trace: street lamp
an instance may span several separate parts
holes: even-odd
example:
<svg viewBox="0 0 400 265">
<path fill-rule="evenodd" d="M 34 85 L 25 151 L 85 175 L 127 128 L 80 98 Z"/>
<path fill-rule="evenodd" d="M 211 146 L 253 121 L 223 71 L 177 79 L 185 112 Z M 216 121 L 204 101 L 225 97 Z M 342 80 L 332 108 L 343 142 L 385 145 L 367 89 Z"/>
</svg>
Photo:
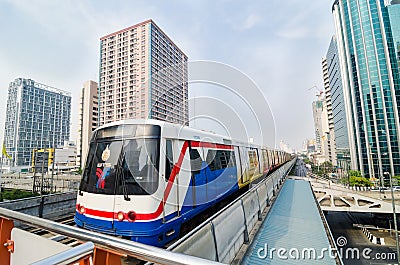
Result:
<svg viewBox="0 0 400 265">
<path fill-rule="evenodd" d="M 382 167 L 382 156 L 386 156 L 389 154 L 385 152 L 381 154 L 381 161 L 379 169 L 380 169 L 380 173 L 379 171 L 380 176 L 381 186 L 384 187 L 384 180 L 382 172 L 383 172 Z"/>
<path fill-rule="evenodd" d="M 394 197 L 394 193 L 392 185 L 392 180 L 391 175 L 389 172 L 385 172 L 384 174 L 389 176 L 390 187 L 392 200 L 393 215 L 394 221 L 394 225 L 396 241 L 396 247 L 398 264 L 400 264 L 400 259 L 399 242 L 397 224 L 396 211 Z"/>
</svg>

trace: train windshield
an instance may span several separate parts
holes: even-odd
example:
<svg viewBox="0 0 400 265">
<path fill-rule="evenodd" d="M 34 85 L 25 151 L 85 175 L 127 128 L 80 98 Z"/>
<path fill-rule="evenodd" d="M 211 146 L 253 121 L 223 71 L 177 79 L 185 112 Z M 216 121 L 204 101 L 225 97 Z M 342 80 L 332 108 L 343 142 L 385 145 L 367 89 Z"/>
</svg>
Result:
<svg viewBox="0 0 400 265">
<path fill-rule="evenodd" d="M 122 137 L 108 134 L 98 134 L 92 140 L 89 150 L 88 158 L 79 190 L 94 193 L 99 193 L 113 195 L 144 195 L 153 194 L 158 187 L 159 149 L 159 131 L 150 130 L 148 135 L 144 135 L 141 127 L 141 133 L 137 139 L 138 134 L 131 133 Z M 122 131 L 114 128 L 115 132 Z M 125 139 L 130 136 L 132 139 Z M 108 137 L 98 137 L 105 135 Z M 145 127 L 150 125 L 141 125 Z"/>
</svg>

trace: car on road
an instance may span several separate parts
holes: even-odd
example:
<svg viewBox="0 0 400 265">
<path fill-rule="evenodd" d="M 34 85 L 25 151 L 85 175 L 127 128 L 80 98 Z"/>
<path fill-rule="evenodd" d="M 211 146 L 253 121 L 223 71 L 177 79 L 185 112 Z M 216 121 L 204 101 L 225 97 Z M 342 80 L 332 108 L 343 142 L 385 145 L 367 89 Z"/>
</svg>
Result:
<svg viewBox="0 0 400 265">
<path fill-rule="evenodd" d="M 373 187 L 372 186 L 371 191 L 380 191 L 381 192 L 387 191 L 391 190 L 387 187 Z"/>
<path fill-rule="evenodd" d="M 400 186 L 394 186 L 392 187 L 393 191 L 400 191 Z"/>
</svg>

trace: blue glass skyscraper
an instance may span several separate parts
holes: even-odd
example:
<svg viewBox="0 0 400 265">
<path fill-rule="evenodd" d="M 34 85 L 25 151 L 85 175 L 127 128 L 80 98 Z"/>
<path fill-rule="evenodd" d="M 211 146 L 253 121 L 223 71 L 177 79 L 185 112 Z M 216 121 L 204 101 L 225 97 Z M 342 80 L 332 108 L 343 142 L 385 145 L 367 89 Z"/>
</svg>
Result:
<svg viewBox="0 0 400 265">
<path fill-rule="evenodd" d="M 336 161 L 338 165 L 341 169 L 347 171 L 350 157 L 348 130 L 347 123 L 346 108 L 344 99 L 345 97 L 343 88 L 342 75 L 337 45 L 336 36 L 333 36 L 330 43 L 326 56 L 327 68 L 329 83 L 332 106 L 332 112 L 334 128 Z"/>
<path fill-rule="evenodd" d="M 394 3 L 390 5 L 386 0 L 335 0 L 332 10 L 334 16 L 340 65 L 342 69 L 344 103 L 346 111 L 349 143 L 352 164 L 352 168 L 360 170 L 367 177 L 380 177 L 387 171 L 394 175 L 400 175 L 400 161 L 399 146 L 400 130 L 399 119 L 400 93 L 399 70 L 394 40 L 400 32 L 393 32 L 400 24 L 398 17 L 400 5 Z"/>
</svg>

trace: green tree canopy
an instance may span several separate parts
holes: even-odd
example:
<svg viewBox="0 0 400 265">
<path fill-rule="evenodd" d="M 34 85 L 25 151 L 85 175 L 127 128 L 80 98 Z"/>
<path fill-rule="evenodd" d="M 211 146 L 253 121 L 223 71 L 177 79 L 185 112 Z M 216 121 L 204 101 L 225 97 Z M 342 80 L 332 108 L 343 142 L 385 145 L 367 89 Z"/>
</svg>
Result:
<svg viewBox="0 0 400 265">
<path fill-rule="evenodd" d="M 362 177 L 361 172 L 359 171 L 354 170 L 350 170 L 348 174 L 349 174 L 350 177 Z"/>
<path fill-rule="evenodd" d="M 372 186 L 372 184 L 369 179 L 368 179 L 364 177 L 358 177 L 350 176 L 350 186 L 357 186 L 368 187 Z"/>
</svg>

